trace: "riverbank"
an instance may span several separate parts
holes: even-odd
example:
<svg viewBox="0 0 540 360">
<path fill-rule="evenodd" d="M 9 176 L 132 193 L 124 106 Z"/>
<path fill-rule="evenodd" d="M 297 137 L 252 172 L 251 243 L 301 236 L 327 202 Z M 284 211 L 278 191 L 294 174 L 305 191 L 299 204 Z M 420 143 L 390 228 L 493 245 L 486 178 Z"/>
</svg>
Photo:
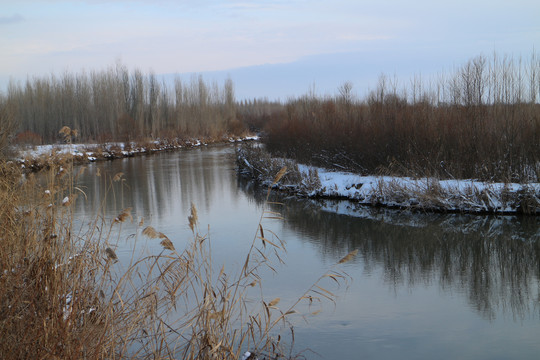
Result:
<svg viewBox="0 0 540 360">
<path fill-rule="evenodd" d="M 24 169 L 31 172 L 49 168 L 53 165 L 72 161 L 76 164 L 83 164 L 91 162 L 116 159 L 135 156 L 152 154 L 158 152 L 192 148 L 214 144 L 231 143 L 258 140 L 258 136 L 247 136 L 239 137 L 235 136 L 221 139 L 191 139 L 187 140 L 179 139 L 166 139 L 150 140 L 142 142 L 110 142 L 102 144 L 91 144 L 87 143 L 71 144 L 57 144 L 41 145 L 26 147 L 21 146 L 13 148 L 13 152 L 12 161 L 17 163 Z"/>
<path fill-rule="evenodd" d="M 329 170 L 318 167 L 304 165 L 288 159 L 274 158 L 260 147 L 244 146 L 237 153 L 237 162 L 240 173 L 266 185 L 272 184 L 275 175 L 282 167 L 287 166 L 287 172 L 280 182 L 273 184 L 274 188 L 300 196 L 315 198 L 349 199 L 363 205 L 423 211 L 446 212 L 461 212 L 481 214 L 540 214 L 540 183 L 497 183 L 463 179 L 441 180 L 434 178 L 420 178 L 385 176 L 362 176 L 352 173 Z"/>
</svg>

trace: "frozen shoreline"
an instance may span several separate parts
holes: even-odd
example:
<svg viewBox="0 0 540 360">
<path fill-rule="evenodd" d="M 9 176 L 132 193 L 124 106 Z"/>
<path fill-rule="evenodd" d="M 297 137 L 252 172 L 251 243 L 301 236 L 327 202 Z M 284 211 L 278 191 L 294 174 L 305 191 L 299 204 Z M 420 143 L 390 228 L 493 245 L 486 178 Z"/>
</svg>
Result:
<svg viewBox="0 0 540 360">
<path fill-rule="evenodd" d="M 258 136 L 246 136 L 244 137 L 232 137 L 217 141 L 208 142 L 203 140 L 196 139 L 188 140 L 181 140 L 177 139 L 173 140 L 158 140 L 143 142 L 110 142 L 102 144 L 79 143 L 75 144 L 56 144 L 40 145 L 29 147 L 16 147 L 12 150 L 16 154 L 12 161 L 19 163 L 21 167 L 30 171 L 38 171 L 43 168 L 46 168 L 59 163 L 67 159 L 79 164 L 87 163 L 102 160 L 109 160 L 153 153 L 163 151 L 168 151 L 180 149 L 186 149 L 215 144 L 241 142 L 259 140 Z"/>
<path fill-rule="evenodd" d="M 251 154 L 244 149 L 238 152 L 237 162 L 242 173 L 263 184 L 301 196 L 317 198 L 347 199 L 364 205 L 427 211 L 476 213 L 481 214 L 540 214 L 540 183 L 519 184 L 515 183 L 494 183 L 472 180 L 440 180 L 432 178 L 417 178 L 382 176 L 365 176 L 298 164 L 290 160 L 271 158 L 266 154 L 262 156 L 262 149 L 255 150 L 258 154 Z M 290 177 L 272 185 L 276 170 L 287 165 Z"/>
<path fill-rule="evenodd" d="M 383 176 L 362 176 L 357 174 L 298 164 L 291 160 L 272 158 L 261 149 L 257 149 L 255 154 L 249 153 L 244 149 L 237 153 L 237 161 L 241 172 L 260 183 L 300 196 L 314 198 L 348 199 L 362 205 L 426 211 L 475 213 L 482 214 L 540 214 L 540 183 L 492 183 L 468 179 L 460 180 L 440 180 L 432 178 L 418 178 Z M 144 143 L 134 143 L 114 142 L 103 144 L 67 144 L 43 145 L 25 149 L 16 149 L 15 161 L 28 171 L 36 171 L 59 163 L 67 159 L 73 159 L 75 163 L 86 163 L 101 160 L 107 160 L 165 151 L 209 145 L 205 142 L 200 140 L 179 141 L 157 140 Z M 282 166 L 288 166 L 288 173 L 282 181 L 272 185 L 274 177 Z M 230 138 L 222 141 L 231 143 L 258 140 L 258 136 L 249 136 L 241 138 Z"/>
</svg>

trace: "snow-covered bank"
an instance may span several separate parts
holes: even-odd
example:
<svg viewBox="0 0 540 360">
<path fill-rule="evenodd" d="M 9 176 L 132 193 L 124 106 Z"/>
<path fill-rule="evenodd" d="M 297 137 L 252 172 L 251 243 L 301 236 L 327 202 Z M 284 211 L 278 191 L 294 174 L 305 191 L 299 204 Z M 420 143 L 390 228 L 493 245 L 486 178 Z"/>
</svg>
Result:
<svg viewBox="0 0 540 360">
<path fill-rule="evenodd" d="M 29 147 L 18 147 L 12 150 L 16 154 L 14 160 L 19 163 L 22 167 L 33 171 L 48 167 L 66 160 L 72 160 L 78 163 L 84 163 L 102 160 L 108 160 L 145 154 L 149 154 L 161 151 L 167 151 L 184 148 L 190 148 L 217 143 L 238 142 L 258 140 L 258 136 L 246 136 L 244 137 L 233 137 L 222 139 L 218 141 L 211 141 L 195 139 L 191 140 L 182 140 L 178 139 L 170 140 L 158 140 L 143 142 L 112 142 L 101 144 L 61 144 L 41 145 Z"/>
<path fill-rule="evenodd" d="M 363 204 L 442 211 L 455 211 L 497 213 L 511 213 L 515 212 L 540 213 L 540 184 L 491 183 L 469 180 L 440 180 L 429 178 L 413 179 L 409 178 L 382 176 L 360 176 L 348 173 L 328 171 L 317 169 L 322 187 L 311 192 L 308 196 L 337 197 L 355 200 Z M 300 171 L 307 173 L 308 167 L 300 166 Z"/>
<path fill-rule="evenodd" d="M 356 174 L 329 170 L 297 164 L 290 160 L 271 158 L 264 150 L 257 148 L 243 148 L 238 153 L 238 164 L 241 172 L 264 184 L 271 185 L 275 175 L 281 167 L 287 166 L 288 172 L 281 181 L 272 186 L 282 190 L 313 198 L 339 198 L 352 200 L 365 205 L 424 210 L 429 211 L 484 213 L 513 213 L 540 214 L 540 183 L 519 184 L 515 183 L 493 183 L 471 180 L 440 180 L 432 178 L 423 178 L 415 179 L 403 177 L 379 176 L 361 176 Z"/>
</svg>

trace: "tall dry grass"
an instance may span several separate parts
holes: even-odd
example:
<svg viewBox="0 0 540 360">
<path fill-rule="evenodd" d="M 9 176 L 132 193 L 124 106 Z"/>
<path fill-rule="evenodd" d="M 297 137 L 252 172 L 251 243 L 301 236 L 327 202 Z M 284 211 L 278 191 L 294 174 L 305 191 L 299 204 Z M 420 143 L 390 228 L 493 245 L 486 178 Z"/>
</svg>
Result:
<svg viewBox="0 0 540 360">
<path fill-rule="evenodd" d="M 48 173 L 48 186 L 42 188 L 31 174 L 26 180 L 19 170 L 4 162 L 1 167 L 0 188 L 0 227 L 2 231 L 0 237 L 1 246 L 0 257 L 0 338 L 0 357 L 8 359 L 39 358 L 99 358 L 106 355 L 102 346 L 106 341 L 103 323 L 107 319 L 97 311 L 103 311 L 103 298 L 97 290 L 98 275 L 106 264 L 101 257 L 101 251 L 95 241 L 84 242 L 82 236 L 91 239 L 90 234 L 76 234 L 70 219 L 74 195 L 68 183 L 70 176 L 56 168 Z"/>
<path fill-rule="evenodd" d="M 193 233 L 192 241 L 183 249 L 177 249 L 177 241 L 140 220 L 134 224 L 130 208 L 123 209 L 113 220 L 98 215 L 86 226 L 73 218 L 74 203 L 84 200 L 84 191 L 76 185 L 82 168 L 76 171 L 70 163 L 50 167 L 43 181 L 33 174 L 24 177 L 13 164 L 1 163 L 0 171 L 0 339 L 0 357 L 4 359 L 38 358 L 45 359 L 67 358 L 74 359 L 128 358 L 239 359 L 246 350 L 270 358 L 293 358 L 290 336 L 295 334 L 290 322 L 299 311 L 316 312 L 308 305 L 336 301 L 332 284 L 348 282 L 347 275 L 334 266 L 295 299 L 286 301 L 281 309 L 279 294 L 267 298 L 262 290 L 264 283 L 263 273 L 267 270 L 275 271 L 285 247 L 277 235 L 265 226 L 266 222 L 280 219 L 280 214 L 270 210 L 263 211 L 251 244 L 239 269 L 212 262 L 211 238 L 200 233 L 197 210 L 193 204 L 187 221 Z M 128 258 L 117 255 L 117 244 L 125 226 L 136 227 L 135 241 L 160 241 L 161 252 Z M 273 181 L 274 186 L 285 173 L 283 169 Z M 72 130 L 64 128 L 63 136 L 73 136 Z M 117 174 L 110 182 L 119 181 L 125 174 Z M 354 256 L 354 252 L 342 258 L 341 264 Z"/>
</svg>

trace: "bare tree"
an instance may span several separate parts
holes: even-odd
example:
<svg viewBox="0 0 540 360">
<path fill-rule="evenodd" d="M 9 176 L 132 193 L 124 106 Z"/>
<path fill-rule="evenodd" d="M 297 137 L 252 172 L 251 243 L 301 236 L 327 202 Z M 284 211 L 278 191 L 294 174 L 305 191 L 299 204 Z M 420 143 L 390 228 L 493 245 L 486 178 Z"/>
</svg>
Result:
<svg viewBox="0 0 540 360">
<path fill-rule="evenodd" d="M 353 92 L 352 94 L 353 85 L 351 82 L 347 81 L 347 82 L 343 83 L 338 89 L 340 95 L 340 99 L 342 100 L 344 104 L 351 104 L 353 99 Z"/>
<path fill-rule="evenodd" d="M 8 147 L 10 143 L 11 138 L 16 128 L 16 124 L 13 115 L 13 111 L 8 104 L 0 98 L 0 157 L 2 157 Z"/>
</svg>

